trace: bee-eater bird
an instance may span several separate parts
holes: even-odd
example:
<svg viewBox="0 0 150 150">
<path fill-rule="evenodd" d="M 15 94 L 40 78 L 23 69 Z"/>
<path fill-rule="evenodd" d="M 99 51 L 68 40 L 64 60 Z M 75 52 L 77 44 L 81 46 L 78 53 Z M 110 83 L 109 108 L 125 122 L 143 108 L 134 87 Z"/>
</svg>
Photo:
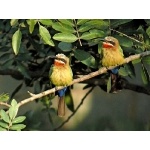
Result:
<svg viewBox="0 0 150 150">
<path fill-rule="evenodd" d="M 124 57 L 123 52 L 120 46 L 119 41 L 115 38 L 111 36 L 107 36 L 103 41 L 102 48 L 102 65 L 106 67 L 114 66 L 123 64 L 124 62 Z M 118 67 L 117 67 L 111 70 L 112 75 L 111 73 L 111 75 L 112 87 L 110 92 L 116 92 L 115 86 L 116 84 L 116 80 L 118 72 Z"/>
<path fill-rule="evenodd" d="M 58 86 L 67 86 L 71 83 L 73 79 L 73 75 L 72 70 L 69 64 L 69 58 L 67 57 L 63 54 L 58 54 L 52 58 L 54 58 L 54 63 L 51 67 L 49 72 L 49 76 L 52 83 L 53 84 L 57 87 Z M 64 88 L 64 89 L 56 91 L 58 92 L 59 99 L 58 106 L 58 116 L 61 117 L 65 116 L 65 103 L 64 99 L 65 93 L 67 89 L 67 87 Z"/>
</svg>

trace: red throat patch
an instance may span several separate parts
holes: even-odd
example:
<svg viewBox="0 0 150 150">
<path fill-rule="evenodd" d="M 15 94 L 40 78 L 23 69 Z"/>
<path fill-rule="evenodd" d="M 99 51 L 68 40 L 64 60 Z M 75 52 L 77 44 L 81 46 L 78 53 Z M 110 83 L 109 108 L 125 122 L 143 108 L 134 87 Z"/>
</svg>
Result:
<svg viewBox="0 0 150 150">
<path fill-rule="evenodd" d="M 115 47 L 111 44 L 106 42 L 103 42 L 103 48 L 112 48 Z"/>
<path fill-rule="evenodd" d="M 54 65 L 57 66 L 64 66 L 66 64 L 56 61 L 54 61 Z"/>
</svg>

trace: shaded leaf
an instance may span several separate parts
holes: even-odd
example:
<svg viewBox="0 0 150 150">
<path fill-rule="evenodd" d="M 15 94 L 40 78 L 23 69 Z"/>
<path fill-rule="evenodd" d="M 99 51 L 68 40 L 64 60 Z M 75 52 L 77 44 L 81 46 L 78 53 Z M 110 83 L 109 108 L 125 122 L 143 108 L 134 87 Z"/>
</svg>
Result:
<svg viewBox="0 0 150 150">
<path fill-rule="evenodd" d="M 91 30 L 88 32 L 83 33 L 81 37 L 80 38 L 84 40 L 88 40 L 100 37 L 104 37 L 105 35 L 105 33 L 101 30 L 94 29 L 92 30 Z"/>
<path fill-rule="evenodd" d="M 16 93 L 20 90 L 23 84 L 24 83 L 22 83 L 18 85 L 13 92 L 10 97 L 10 99 L 12 99 Z"/>
<path fill-rule="evenodd" d="M 11 65 L 12 67 L 12 65 L 14 61 L 13 59 L 10 59 L 6 61 L 6 63 L 5 61 L 1 67 L 1 69 L 8 69 Z"/>
<path fill-rule="evenodd" d="M 21 63 L 19 62 L 17 62 L 18 69 L 22 75 L 26 78 L 31 79 L 31 78 L 26 67 Z"/>
<path fill-rule="evenodd" d="M 69 33 L 58 33 L 54 35 L 53 38 L 54 39 L 59 41 L 71 43 L 75 42 L 78 38 L 73 34 Z"/>
<path fill-rule="evenodd" d="M 150 38 L 150 25 L 146 30 L 146 32 Z"/>
<path fill-rule="evenodd" d="M 96 68 L 96 64 L 95 59 L 91 54 L 82 50 L 75 50 L 74 53 L 75 58 L 80 61 L 84 64 L 92 68 Z"/>
<path fill-rule="evenodd" d="M 1 102 L 5 102 L 9 100 L 9 94 L 7 93 L 4 93 L 0 94 L 0 100 Z"/>
<path fill-rule="evenodd" d="M 11 19 L 10 23 L 12 27 L 13 26 L 14 26 L 18 23 L 18 19 Z"/>
<path fill-rule="evenodd" d="M 22 34 L 19 28 L 13 35 L 12 40 L 12 45 L 15 55 L 17 55 L 19 51 L 22 37 Z"/>
<path fill-rule="evenodd" d="M 74 112 L 74 104 L 73 99 L 70 88 L 68 88 L 65 95 L 65 102 L 69 110 L 72 110 L 70 111 Z"/>
<path fill-rule="evenodd" d="M 39 26 L 39 32 L 41 37 L 45 43 L 51 46 L 54 46 L 54 44 L 52 40 L 51 41 L 51 36 L 48 30 L 44 27 L 40 25 Z"/>
<path fill-rule="evenodd" d="M 131 78 L 134 78 L 136 76 L 134 67 L 131 62 L 128 63 L 124 65 L 124 66 L 128 74 Z"/>
<path fill-rule="evenodd" d="M 41 86 L 39 81 L 37 80 L 34 84 L 34 93 L 36 94 L 41 92 Z"/>
<path fill-rule="evenodd" d="M 10 128 L 10 130 L 21 130 L 25 128 L 27 126 L 23 124 L 18 124 L 16 125 L 12 125 Z"/>
<path fill-rule="evenodd" d="M 14 124 L 23 122 L 26 118 L 25 116 L 20 116 L 15 118 L 14 118 L 12 122 Z"/>
<path fill-rule="evenodd" d="M 128 72 L 127 71 L 124 67 L 120 67 L 119 72 L 118 71 L 119 75 L 124 76 L 128 76 Z"/>
<path fill-rule="evenodd" d="M 0 111 L 1 118 L 7 123 L 11 122 L 10 121 L 9 117 L 6 112 L 2 109 Z"/>
<path fill-rule="evenodd" d="M 141 70 L 141 74 L 142 80 L 145 85 L 148 85 L 150 81 L 150 78 L 147 70 L 145 66 L 142 64 Z"/>
<path fill-rule="evenodd" d="M 132 64 L 136 64 L 141 62 L 141 58 L 135 60 L 134 61 L 133 59 Z"/>
<path fill-rule="evenodd" d="M 53 22 L 51 21 L 53 20 L 47 19 L 40 19 L 39 21 L 44 25 L 51 26 Z"/>
<path fill-rule="evenodd" d="M 110 21 L 111 25 L 111 28 L 119 27 L 118 26 L 129 22 L 133 20 L 134 19 L 111 19 Z"/>
<path fill-rule="evenodd" d="M 146 56 L 142 58 L 142 61 L 145 63 L 150 64 L 150 56 Z"/>
<path fill-rule="evenodd" d="M 111 89 L 111 76 L 110 76 L 107 82 L 107 93 L 109 93 Z"/>
<path fill-rule="evenodd" d="M 5 53 L 0 56 L 0 61 L 8 60 L 9 59 L 11 54 L 9 53 Z"/>
<path fill-rule="evenodd" d="M 54 24 L 53 22 L 52 28 L 56 30 L 57 31 L 59 31 L 63 33 L 74 33 L 75 31 L 75 29 L 71 26 L 64 24 L 63 24 L 60 22 L 55 22 Z"/>
<path fill-rule="evenodd" d="M 72 44 L 71 43 L 61 42 L 58 44 L 58 46 L 62 51 L 67 52 L 71 51 L 72 49 Z"/>
</svg>

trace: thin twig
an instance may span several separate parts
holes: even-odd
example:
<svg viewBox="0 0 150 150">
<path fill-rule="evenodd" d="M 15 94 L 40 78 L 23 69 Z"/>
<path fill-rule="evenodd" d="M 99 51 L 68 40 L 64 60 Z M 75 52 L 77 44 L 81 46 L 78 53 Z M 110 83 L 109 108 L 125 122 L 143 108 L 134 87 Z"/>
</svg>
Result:
<svg viewBox="0 0 150 150">
<path fill-rule="evenodd" d="M 137 42 L 137 43 L 144 44 L 143 42 L 138 41 L 138 40 L 127 35 L 114 29 L 109 28 L 111 29 L 110 30 L 114 31 L 124 36 L 129 38 L 130 39 Z"/>
<path fill-rule="evenodd" d="M 80 37 L 77 26 L 75 19 L 72 20 L 74 21 L 77 34 L 80 45 L 81 47 L 82 45 L 80 38 Z"/>
<path fill-rule="evenodd" d="M 8 104 L 3 102 L 0 102 L 0 105 L 8 107 L 10 107 L 12 106 Z"/>
<path fill-rule="evenodd" d="M 99 75 L 107 72 L 107 70 L 110 70 L 116 67 L 117 66 L 112 66 L 108 68 L 104 67 L 103 67 L 98 70 L 87 75 L 85 75 L 79 78 L 73 80 L 71 84 L 67 86 L 73 85 L 73 84 L 81 82 L 89 79 Z M 51 89 L 38 94 L 35 94 L 31 97 L 23 100 L 18 103 L 19 107 L 29 102 L 34 101 L 34 100 L 50 94 L 51 93 L 57 92 L 56 91 L 64 88 L 64 86 L 59 86 L 61 87 L 53 88 Z M 150 55 L 150 51 L 145 51 L 147 52 L 144 52 L 140 54 L 132 55 L 126 58 L 125 59 L 124 64 L 137 59 L 145 56 Z"/>
<path fill-rule="evenodd" d="M 63 126 L 65 125 L 63 124 L 66 124 L 75 114 L 83 103 L 87 96 L 91 93 L 95 86 L 91 88 L 85 95 L 81 100 L 81 101 L 77 107 L 74 111 L 65 121 L 61 123 L 58 127 L 54 128 L 54 132 L 55 131 L 59 129 Z"/>
</svg>

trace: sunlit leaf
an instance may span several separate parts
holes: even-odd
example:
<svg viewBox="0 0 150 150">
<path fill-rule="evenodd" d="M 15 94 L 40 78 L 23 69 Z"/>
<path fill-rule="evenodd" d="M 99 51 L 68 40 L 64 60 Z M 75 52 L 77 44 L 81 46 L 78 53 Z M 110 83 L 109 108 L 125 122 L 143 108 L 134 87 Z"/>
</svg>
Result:
<svg viewBox="0 0 150 150">
<path fill-rule="evenodd" d="M 45 43 L 51 46 L 54 46 L 54 44 L 52 40 L 51 41 L 51 36 L 48 30 L 44 27 L 40 25 L 39 26 L 39 31 L 40 35 Z"/>
<path fill-rule="evenodd" d="M 74 55 L 76 59 L 80 61 L 84 64 L 92 68 L 96 68 L 95 58 L 89 53 L 85 51 L 81 50 L 78 50 L 78 49 L 74 51 Z"/>
<path fill-rule="evenodd" d="M 14 118 L 12 122 L 14 124 L 23 122 L 26 118 L 25 116 L 20 116 L 15 118 Z"/>
<path fill-rule="evenodd" d="M 12 27 L 13 26 L 14 26 L 18 23 L 18 19 L 11 19 L 10 23 Z"/>
<path fill-rule="evenodd" d="M 12 125 L 10 128 L 10 130 L 21 130 L 25 128 L 27 126 L 23 124 L 15 124 L 17 125 Z"/>
<path fill-rule="evenodd" d="M 13 99 L 11 103 L 11 106 L 8 111 L 10 119 L 13 120 L 16 116 L 18 112 L 18 106 L 16 100 Z"/>
<path fill-rule="evenodd" d="M 0 126 L 4 128 L 8 129 L 8 127 L 9 127 L 7 123 L 0 121 Z"/>
<path fill-rule="evenodd" d="M 124 67 L 120 67 L 119 72 L 118 71 L 119 75 L 124 76 L 128 76 L 128 72 L 127 71 Z"/>
<path fill-rule="evenodd" d="M 0 100 L 1 102 L 5 102 L 9 100 L 9 94 L 7 93 L 4 93 L 0 94 Z"/>
<path fill-rule="evenodd" d="M 54 35 L 53 38 L 54 39 L 59 41 L 71 43 L 75 42 L 78 38 L 73 34 L 69 33 L 58 33 Z"/>
<path fill-rule="evenodd" d="M 7 129 L 0 127 L 0 131 L 7 131 Z"/>
<path fill-rule="evenodd" d="M 77 21 L 77 25 L 81 25 L 90 20 L 91 19 L 78 19 Z"/>
<path fill-rule="evenodd" d="M 12 45 L 15 55 L 17 55 L 19 51 L 22 37 L 22 34 L 19 28 L 13 35 L 12 40 Z"/>
<path fill-rule="evenodd" d="M 60 22 L 67 25 L 72 26 L 70 27 L 74 26 L 73 21 L 72 19 L 59 19 Z"/>
<path fill-rule="evenodd" d="M 11 122 L 10 121 L 9 117 L 6 112 L 2 109 L 0 111 L 1 118 L 7 123 Z"/>
<path fill-rule="evenodd" d="M 101 30 L 94 29 L 92 30 L 91 30 L 88 32 L 83 33 L 81 37 L 80 38 L 84 40 L 88 40 L 100 37 L 104 37 L 105 35 L 105 33 Z"/>
<path fill-rule="evenodd" d="M 51 21 L 53 20 L 47 19 L 40 19 L 39 21 L 44 25 L 51 26 L 53 22 Z"/>
<path fill-rule="evenodd" d="M 29 26 L 29 31 L 31 35 L 37 22 L 37 20 L 31 19 L 29 20 L 27 20 L 27 22 Z"/>
<path fill-rule="evenodd" d="M 60 22 L 55 22 L 54 24 L 53 22 L 52 28 L 56 30 L 57 31 L 59 31 L 63 33 L 74 33 L 75 31 L 75 29 L 71 26 L 64 24 L 63 24 Z"/>
</svg>

